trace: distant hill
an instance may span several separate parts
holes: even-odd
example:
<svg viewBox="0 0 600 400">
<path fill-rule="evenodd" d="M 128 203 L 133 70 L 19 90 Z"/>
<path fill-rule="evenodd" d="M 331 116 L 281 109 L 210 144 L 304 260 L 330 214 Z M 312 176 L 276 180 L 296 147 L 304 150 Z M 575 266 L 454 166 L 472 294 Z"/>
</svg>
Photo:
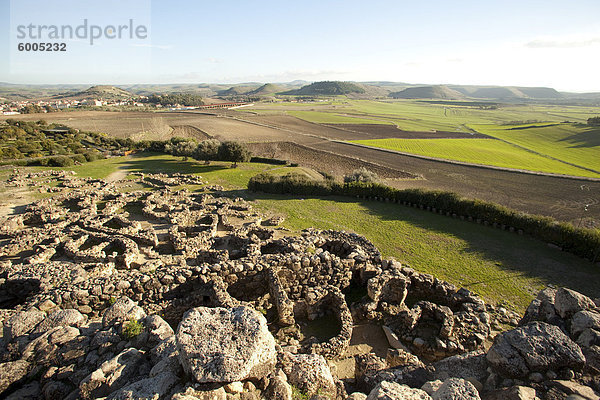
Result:
<svg viewBox="0 0 600 400">
<path fill-rule="evenodd" d="M 440 99 L 457 100 L 464 99 L 466 95 L 442 85 L 437 86 L 432 86 L 410 87 L 398 92 L 390 93 L 390 97 L 406 99 Z"/>
<path fill-rule="evenodd" d="M 267 83 L 258 88 L 254 90 L 252 90 L 246 93 L 246 95 L 257 96 L 265 96 L 272 95 L 276 93 L 281 92 L 283 89 L 279 86 L 275 85 L 271 83 Z"/>
<path fill-rule="evenodd" d="M 351 82 L 333 81 L 324 81 L 320 82 L 316 82 L 302 87 L 300 89 L 288 91 L 281 94 L 294 95 L 318 96 L 320 95 L 333 96 L 351 94 L 360 94 L 365 93 L 365 89 L 357 84 Z"/>
<path fill-rule="evenodd" d="M 106 85 L 96 85 L 98 86 L 93 86 L 85 90 L 56 97 L 61 98 L 66 98 L 64 97 L 79 99 L 97 99 L 112 100 L 127 99 L 135 96 L 128 91 L 114 86 Z"/>
<path fill-rule="evenodd" d="M 245 95 L 250 91 L 255 89 L 254 87 L 242 86 L 233 86 L 225 90 L 216 91 L 219 96 L 240 96 Z"/>
<path fill-rule="evenodd" d="M 559 99 L 563 97 L 561 93 L 552 88 L 542 87 L 517 87 L 518 90 L 525 95 L 530 98 L 537 99 Z"/>
<path fill-rule="evenodd" d="M 508 86 L 504 87 L 494 86 L 456 86 L 448 86 L 452 89 L 462 93 L 468 97 L 475 98 L 503 100 L 536 99 L 562 99 L 564 96 L 559 92 L 552 88 L 542 87 L 512 87 Z"/>
</svg>

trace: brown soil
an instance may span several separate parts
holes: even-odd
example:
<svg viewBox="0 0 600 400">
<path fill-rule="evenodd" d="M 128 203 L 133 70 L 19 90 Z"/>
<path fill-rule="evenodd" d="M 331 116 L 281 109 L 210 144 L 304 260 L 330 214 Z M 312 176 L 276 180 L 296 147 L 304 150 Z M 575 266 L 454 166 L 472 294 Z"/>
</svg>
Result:
<svg viewBox="0 0 600 400">
<path fill-rule="evenodd" d="M 295 162 L 318 171 L 327 173 L 336 176 L 342 176 L 360 168 L 365 168 L 378 174 L 379 177 L 390 179 L 419 179 L 418 175 L 405 173 L 396 169 L 385 167 L 354 157 L 349 157 L 314 149 L 310 147 L 290 142 L 263 142 L 261 143 L 249 143 L 248 145 L 253 154 L 260 156 L 274 158 L 283 159 Z"/>
<path fill-rule="evenodd" d="M 81 111 L 43 114 L 18 115 L 20 119 L 33 120 L 44 119 L 50 122 L 59 122 L 77 128 L 108 133 L 117 137 L 140 136 L 149 140 L 155 136 L 161 137 L 172 130 L 171 126 L 191 126 L 221 140 L 240 140 L 248 142 L 269 142 L 271 147 L 261 144 L 252 145 L 260 155 L 285 158 L 320 171 L 342 175 L 362 166 L 373 170 L 384 178 L 403 178 L 409 173 L 425 179 L 393 181 L 389 184 L 401 188 L 414 187 L 454 191 L 466 197 L 488 200 L 529 213 L 549 215 L 561 220 L 572 221 L 577 225 L 584 216 L 587 226 L 600 222 L 600 205 L 590 206 L 587 212 L 583 211 L 586 204 L 600 204 L 600 183 L 576 179 L 533 175 L 446 163 L 442 161 L 428 160 L 366 148 L 361 148 L 329 140 L 354 140 L 372 137 L 385 137 L 385 132 L 396 133 L 395 128 L 369 124 L 364 126 L 353 125 L 357 131 L 350 131 L 304 121 L 288 115 L 255 115 L 251 113 L 220 110 L 214 113 L 188 112 L 164 113 Z M 273 145 L 278 142 L 277 151 L 273 153 Z M 590 190 L 582 191 L 582 184 Z"/>
<path fill-rule="evenodd" d="M 488 136 L 477 133 L 452 132 L 438 131 L 425 132 L 417 131 L 407 131 L 401 130 L 396 127 L 391 125 L 371 124 L 323 124 L 326 126 L 342 130 L 363 134 L 365 139 L 381 139 L 390 138 L 413 139 L 432 139 L 455 138 L 489 138 Z"/>
</svg>

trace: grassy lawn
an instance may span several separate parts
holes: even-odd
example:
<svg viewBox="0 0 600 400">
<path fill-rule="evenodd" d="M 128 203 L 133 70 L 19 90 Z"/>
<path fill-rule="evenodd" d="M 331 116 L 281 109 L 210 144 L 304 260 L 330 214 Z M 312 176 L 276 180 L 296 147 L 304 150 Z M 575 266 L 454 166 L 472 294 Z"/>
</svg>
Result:
<svg viewBox="0 0 600 400">
<path fill-rule="evenodd" d="M 523 147 L 570 163 L 600 171 L 600 128 L 594 128 L 583 125 L 573 124 L 558 124 L 550 126 L 542 126 L 545 124 L 535 124 L 531 125 L 509 126 L 481 125 L 470 126 L 481 133 L 513 143 Z"/>
<path fill-rule="evenodd" d="M 600 175 L 556 160 L 533 153 L 508 143 L 491 139 L 376 139 L 374 140 L 361 140 L 352 142 L 369 146 L 393 150 L 408 153 L 485 165 L 571 175 L 582 176 L 600 177 Z"/>
<path fill-rule="evenodd" d="M 600 289 L 597 284 L 600 275 L 600 271 L 589 262 L 567 253 L 551 248 L 539 241 L 511 233 L 394 204 L 360 201 L 341 197 L 297 199 L 289 196 L 259 195 L 251 196 L 264 211 L 287 216 L 284 227 L 296 231 L 310 227 L 351 231 L 361 233 L 374 243 L 385 257 L 392 257 L 417 269 L 471 290 L 494 302 L 506 302 L 522 311 L 529 303 L 538 291 L 548 284 L 568 286 L 595 296 L 600 296 Z"/>
</svg>

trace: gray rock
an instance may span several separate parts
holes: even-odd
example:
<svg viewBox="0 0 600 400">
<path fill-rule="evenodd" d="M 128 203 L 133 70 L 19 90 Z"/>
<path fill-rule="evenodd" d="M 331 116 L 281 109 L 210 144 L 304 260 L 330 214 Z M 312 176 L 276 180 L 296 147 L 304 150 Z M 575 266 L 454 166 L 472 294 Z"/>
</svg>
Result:
<svg viewBox="0 0 600 400">
<path fill-rule="evenodd" d="M 484 400 L 538 400 L 535 389 L 525 386 L 514 386 L 505 388 L 489 392 L 484 396 Z"/>
<path fill-rule="evenodd" d="M 156 344 L 174 335 L 174 332 L 170 325 L 162 318 L 156 314 L 148 316 L 144 319 L 144 325 L 148 331 L 149 335 L 148 339 L 150 343 L 154 343 Z"/>
<path fill-rule="evenodd" d="M 456 399 L 465 400 L 480 400 L 480 398 L 477 390 L 473 384 L 463 379 L 455 378 L 447 379 L 432 396 L 433 400 L 452 400 Z"/>
<path fill-rule="evenodd" d="M 435 381 L 430 381 L 425 383 L 421 388 L 423 390 L 431 396 L 442 386 L 444 382 L 440 380 L 433 380 Z"/>
<path fill-rule="evenodd" d="M 600 314 L 592 311 L 580 311 L 573 315 L 571 322 L 571 335 L 576 336 L 588 329 L 595 329 L 600 331 Z"/>
<path fill-rule="evenodd" d="M 141 307 L 137 306 L 137 304 L 127 297 L 121 297 L 111 306 L 104 312 L 102 322 L 104 327 L 107 327 L 111 325 L 121 324 L 131 319 L 136 320 L 140 320 L 146 317 L 146 314 Z"/>
<path fill-rule="evenodd" d="M 189 386 L 184 392 L 175 394 L 171 398 L 171 400 L 227 400 L 227 394 L 223 387 L 218 388 L 213 390 L 201 391 L 195 390 Z"/>
<path fill-rule="evenodd" d="M 14 383 L 19 381 L 26 376 L 29 371 L 32 367 L 27 361 L 21 360 L 16 361 L 3 363 L 0 364 L 0 394 L 4 392 L 8 387 Z"/>
<path fill-rule="evenodd" d="M 179 358 L 185 371 L 199 383 L 218 382 L 231 382 L 254 378 L 259 379 L 268 375 L 274 368 L 276 361 L 275 341 L 268 329 L 266 320 L 263 315 L 247 307 L 238 307 L 230 309 L 198 307 L 190 310 L 185 314 L 177 329 L 176 339 L 179 352 Z"/>
<path fill-rule="evenodd" d="M 38 324 L 47 316 L 36 308 L 31 308 L 33 309 L 18 313 L 9 318 L 4 324 L 3 329 L 3 337 L 6 343 L 12 342 L 13 340 L 34 330 Z"/>
<path fill-rule="evenodd" d="M 536 321 L 551 322 L 558 318 L 555 307 L 554 306 L 557 290 L 552 288 L 546 288 L 538 293 L 537 297 L 531 302 L 526 311 L 525 314 L 519 323 L 519 325 L 525 325 L 531 322 Z"/>
<path fill-rule="evenodd" d="M 317 393 L 335 395 L 336 391 L 335 383 L 332 376 L 329 366 L 323 356 L 315 354 L 299 354 L 290 356 L 291 366 L 288 376 L 288 381 L 293 385 L 310 395 Z"/>
<path fill-rule="evenodd" d="M 354 392 L 347 397 L 346 400 L 365 400 L 367 399 L 367 395 L 363 393 L 359 392 Z"/>
<path fill-rule="evenodd" d="M 133 348 L 129 348 L 102 364 L 98 369 L 94 371 L 82 380 L 79 385 L 80 393 L 81 397 L 88 398 L 104 397 L 128 384 L 135 377 L 139 375 L 142 364 L 144 360 L 144 354 Z"/>
<path fill-rule="evenodd" d="M 267 388 L 268 398 L 274 400 L 292 400 L 293 397 L 292 388 L 284 378 L 280 376 L 276 376 L 270 379 L 269 387 Z"/>
<path fill-rule="evenodd" d="M 78 337 L 81 334 L 78 328 L 67 326 L 61 326 L 51 329 L 29 343 L 24 349 L 22 358 L 37 363 L 41 363 L 45 364 L 54 362 L 58 352 L 62 346 Z"/>
<path fill-rule="evenodd" d="M 52 380 L 43 385 L 42 391 L 45 399 L 48 400 L 62 400 L 68 397 L 67 396 L 71 391 L 73 389 L 64 383 L 59 381 L 54 381 Z"/>
<path fill-rule="evenodd" d="M 179 378 L 168 370 L 155 376 L 137 381 L 126 386 L 117 391 L 110 394 L 107 398 L 107 400 L 137 400 L 146 399 L 157 400 L 164 397 L 170 390 L 178 382 Z"/>
<path fill-rule="evenodd" d="M 397 383 L 384 381 L 377 385 L 370 393 L 367 398 L 367 400 L 400 400 L 398 399 L 407 400 L 432 400 L 432 398 L 424 391 L 420 389 L 411 388 L 405 385 L 401 385 Z"/>
<path fill-rule="evenodd" d="M 593 309 L 596 307 L 594 301 L 588 297 L 582 294 L 567 288 L 559 288 L 556 294 L 555 301 L 555 308 L 560 316 L 563 318 L 569 318 L 579 311 Z"/>
<path fill-rule="evenodd" d="M 461 378 L 463 379 L 474 378 L 480 381 L 485 381 L 488 375 L 487 371 L 488 365 L 485 352 L 482 350 L 475 351 L 445 358 L 432 364 L 435 370 L 435 379 L 444 380 L 451 378 Z"/>
<path fill-rule="evenodd" d="M 549 381 L 549 383 L 551 386 L 559 390 L 567 395 L 573 395 L 580 396 L 585 399 L 598 399 L 599 397 L 592 388 L 580 384 L 574 381 L 560 380 Z"/>
<path fill-rule="evenodd" d="M 38 400 L 41 395 L 41 390 L 40 386 L 38 382 L 31 382 L 7 396 L 5 400 Z"/>
<path fill-rule="evenodd" d="M 553 370 L 565 367 L 576 369 L 582 369 L 585 363 L 585 358 L 579 346 L 563 333 L 558 327 L 542 322 L 534 322 L 522 327 L 502 333 L 496 337 L 494 343 L 487 353 L 487 359 L 494 370 L 502 376 L 514 378 L 525 378 L 532 372 L 540 372 L 544 373 L 549 370 Z"/>
<path fill-rule="evenodd" d="M 42 333 L 56 327 L 61 326 L 71 326 L 78 327 L 84 324 L 87 318 L 78 311 L 73 309 L 60 309 L 62 310 L 57 310 L 48 315 L 43 321 L 38 324 L 34 332 Z"/>
</svg>

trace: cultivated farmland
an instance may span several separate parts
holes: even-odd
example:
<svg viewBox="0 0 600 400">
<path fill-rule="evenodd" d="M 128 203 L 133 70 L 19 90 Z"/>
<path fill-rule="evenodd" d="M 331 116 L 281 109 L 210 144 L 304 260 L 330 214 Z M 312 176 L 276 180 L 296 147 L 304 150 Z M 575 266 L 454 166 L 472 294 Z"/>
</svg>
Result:
<svg viewBox="0 0 600 400">
<path fill-rule="evenodd" d="M 436 158 L 460 161 L 470 163 L 508 168 L 577 176 L 600 177 L 600 174 L 562 162 L 502 141 L 490 139 L 380 139 L 376 140 L 362 140 L 353 142 L 363 145 Z"/>
</svg>

